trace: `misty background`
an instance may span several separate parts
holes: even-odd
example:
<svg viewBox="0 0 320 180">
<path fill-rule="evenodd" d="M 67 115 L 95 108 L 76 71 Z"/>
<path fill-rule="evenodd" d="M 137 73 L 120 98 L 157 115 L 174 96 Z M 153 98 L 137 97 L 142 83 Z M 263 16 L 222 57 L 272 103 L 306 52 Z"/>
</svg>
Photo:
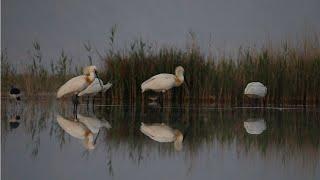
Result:
<svg viewBox="0 0 320 180">
<path fill-rule="evenodd" d="M 303 36 L 307 32 L 320 32 L 320 0 L 314 0 L 196 0 L 104 0 L 55 0 L 30 0 L 26 1 L 12 0 L 1 0 L 1 50 L 6 49 L 10 61 L 17 65 L 31 63 L 28 53 L 32 48 L 32 42 L 35 40 L 39 42 L 46 62 L 56 61 L 63 48 L 67 55 L 72 57 L 73 63 L 84 64 L 88 63 L 86 51 L 82 43 L 88 42 L 99 51 L 103 52 L 108 46 L 108 38 L 111 27 L 116 25 L 117 29 L 116 40 L 116 49 L 122 49 L 128 46 L 133 40 L 141 38 L 157 47 L 166 46 L 172 46 L 185 49 L 187 40 L 190 39 L 189 32 L 194 32 L 202 52 L 206 53 L 210 49 L 208 44 L 212 44 L 212 48 L 228 52 L 237 49 L 241 46 L 260 46 L 268 40 L 277 43 L 284 39 L 296 39 Z M 94 63 L 99 63 L 99 59 L 95 56 Z"/>
</svg>

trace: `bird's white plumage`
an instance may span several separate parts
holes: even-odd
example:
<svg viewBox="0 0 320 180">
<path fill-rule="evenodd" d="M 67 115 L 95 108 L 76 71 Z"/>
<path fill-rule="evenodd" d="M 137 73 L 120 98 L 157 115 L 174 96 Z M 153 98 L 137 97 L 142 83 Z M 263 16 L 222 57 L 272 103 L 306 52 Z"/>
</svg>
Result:
<svg viewBox="0 0 320 180">
<path fill-rule="evenodd" d="M 105 92 L 112 87 L 112 83 L 108 82 L 108 83 L 103 85 L 103 88 L 102 92 L 104 93 Z"/>
<path fill-rule="evenodd" d="M 142 83 L 141 86 L 142 93 L 148 90 L 152 90 L 156 92 L 164 92 L 174 87 L 180 86 L 184 81 L 184 74 L 183 76 L 184 71 L 183 67 L 179 66 L 177 66 L 175 72 L 175 76 L 174 74 L 170 74 L 164 73 L 153 76 L 147 80 Z"/>
<path fill-rule="evenodd" d="M 95 80 L 85 89 L 78 94 L 78 96 L 82 96 L 88 94 L 94 95 L 102 91 L 102 92 L 106 92 L 112 85 L 111 83 L 108 83 L 104 85 L 103 84 L 102 88 L 100 84 L 101 83 L 102 85 L 103 83 L 103 81 L 101 79 L 95 78 Z M 100 81 L 100 83 L 99 82 Z"/>
<path fill-rule="evenodd" d="M 70 94 L 76 94 L 82 91 L 90 85 L 90 83 L 89 83 L 86 75 L 82 75 L 75 77 L 66 82 L 65 84 L 60 87 L 57 93 L 57 98 L 61 98 L 63 96 Z"/>
<path fill-rule="evenodd" d="M 92 132 L 82 123 L 80 122 L 76 122 L 66 119 L 59 115 L 57 115 L 57 121 L 60 126 L 62 129 L 73 137 L 83 140 L 84 146 L 88 149 L 94 149 L 93 138 Z"/>
<path fill-rule="evenodd" d="M 90 130 L 83 124 L 79 122 L 75 122 L 70 120 L 68 120 L 59 115 L 57 115 L 57 121 L 61 128 L 69 134 L 74 137 L 80 139 L 84 139 L 85 137 L 85 133 Z"/>
<path fill-rule="evenodd" d="M 63 96 L 70 94 L 77 94 L 82 91 L 86 88 L 95 80 L 96 76 L 96 66 L 86 66 L 83 71 L 85 75 L 81 75 L 73 78 L 68 81 L 63 85 L 60 87 L 57 93 L 57 98 L 61 98 Z"/>
<path fill-rule="evenodd" d="M 266 85 L 265 87 L 262 83 L 258 82 L 252 82 L 248 84 L 245 89 L 244 94 L 248 96 L 248 97 L 255 98 L 261 98 L 265 97 L 266 93 L 267 95 L 267 90 Z"/>
<path fill-rule="evenodd" d="M 248 119 L 248 120 L 244 122 L 244 127 L 247 133 L 252 134 L 261 134 L 265 129 L 266 131 L 266 124 L 265 120 L 261 118 L 256 118 L 258 119 Z"/>
<path fill-rule="evenodd" d="M 98 133 L 100 128 L 104 127 L 108 129 L 112 128 L 111 127 L 111 126 L 108 121 L 103 121 L 98 119 L 94 117 L 82 116 L 84 115 L 78 114 L 77 116 L 79 121 L 86 125 L 86 127 L 90 129 L 91 132 L 95 134 Z"/>
<path fill-rule="evenodd" d="M 159 142 L 171 142 L 175 141 L 176 137 L 175 136 L 174 130 L 170 127 L 164 124 L 157 124 L 157 123 L 149 125 L 142 123 L 140 129 L 142 133 L 143 133 L 152 139 Z"/>
<path fill-rule="evenodd" d="M 172 129 L 172 128 L 162 123 L 161 124 L 157 123 L 152 124 L 148 125 L 141 123 L 140 130 L 141 132 L 150 138 L 158 142 L 174 142 L 174 148 L 177 150 L 181 150 L 182 148 L 183 135 L 182 134 L 179 130 Z"/>
<path fill-rule="evenodd" d="M 143 92 L 148 90 L 152 90 L 156 92 L 160 92 L 169 90 L 170 89 L 175 86 L 176 76 L 172 74 L 167 74 L 163 73 L 154 76 L 142 83 L 141 88 Z"/>
</svg>

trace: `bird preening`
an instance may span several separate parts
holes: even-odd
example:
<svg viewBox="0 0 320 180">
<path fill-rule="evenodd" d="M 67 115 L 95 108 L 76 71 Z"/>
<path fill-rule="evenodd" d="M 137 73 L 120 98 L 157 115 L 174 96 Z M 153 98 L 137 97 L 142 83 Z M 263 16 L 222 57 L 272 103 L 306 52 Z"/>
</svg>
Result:
<svg viewBox="0 0 320 180">
<path fill-rule="evenodd" d="M 250 82 L 252 83 L 248 83 L 245 89 L 244 94 L 251 98 L 257 98 L 255 99 L 263 98 L 265 97 L 267 93 L 267 89 L 266 86 L 265 86 L 260 82 Z"/>
<path fill-rule="evenodd" d="M 92 65 L 84 68 L 83 71 L 83 75 L 76 76 L 69 80 L 58 89 L 57 96 L 58 99 L 64 96 L 68 95 L 72 95 L 72 101 L 74 108 L 74 113 L 75 117 L 77 116 L 79 101 L 79 97 L 84 95 L 93 96 L 93 106 L 94 104 L 94 97 L 97 93 L 101 92 L 105 92 L 112 87 L 112 83 L 103 84 L 103 82 L 98 76 L 97 67 Z M 153 91 L 157 93 L 162 93 L 162 95 L 169 90 L 175 87 L 178 87 L 184 84 L 188 87 L 185 81 L 184 72 L 184 68 L 181 66 L 176 66 L 174 74 L 163 73 L 155 75 L 145 81 L 141 85 L 141 91 L 143 95 L 147 91 Z M 255 99 L 261 99 L 265 97 L 267 93 L 267 88 L 262 83 L 258 82 L 251 82 L 245 87 L 244 94 L 250 98 Z M 20 96 L 20 90 L 16 88 L 12 87 L 10 94 L 14 94 L 15 98 Z M 152 102 L 158 99 L 157 97 L 152 97 Z"/>
<path fill-rule="evenodd" d="M 142 93 L 144 93 L 146 91 L 151 90 L 156 92 L 160 92 L 164 93 L 171 88 L 180 86 L 184 81 L 184 69 L 182 66 L 178 66 L 175 70 L 175 74 L 171 74 L 163 73 L 153 76 L 147 80 L 142 83 L 141 86 Z"/>
<path fill-rule="evenodd" d="M 92 97 L 92 103 L 94 106 L 94 101 L 96 94 L 100 92 L 104 93 L 109 89 L 110 89 L 112 85 L 109 81 L 107 84 L 103 84 L 103 81 L 101 79 L 97 78 L 95 78 L 95 80 L 85 89 L 78 94 L 79 98 L 81 96 L 88 95 L 88 102 L 89 104 L 89 99 L 91 95 Z M 101 83 L 102 85 L 102 90 L 101 87 Z"/>
<path fill-rule="evenodd" d="M 77 110 L 79 102 L 79 96 L 78 94 L 87 88 L 94 82 L 97 77 L 98 79 L 98 75 L 96 66 L 88 66 L 83 69 L 83 73 L 84 75 L 77 76 L 73 78 L 68 81 L 63 85 L 60 87 L 57 93 L 57 97 L 58 99 L 64 96 L 69 95 L 73 95 L 72 100 L 74 108 L 74 113 L 75 117 L 77 114 Z M 101 90 L 103 90 L 103 86 L 101 82 L 98 80 Z"/>
<path fill-rule="evenodd" d="M 185 81 L 184 74 L 184 68 L 181 66 L 177 66 L 175 69 L 175 74 L 171 74 L 163 73 L 156 75 L 153 76 L 147 80 L 142 83 L 141 86 L 142 93 L 143 93 L 150 90 L 155 92 L 158 93 L 162 93 L 162 95 L 167 91 L 174 87 L 178 87 L 182 85 L 183 83 L 188 87 Z"/>
<path fill-rule="evenodd" d="M 244 91 L 244 94 L 248 97 L 254 100 L 254 104 L 257 105 L 257 101 L 260 99 L 262 99 L 266 96 L 267 92 L 267 87 L 265 86 L 260 82 L 252 82 L 248 83 Z"/>
<path fill-rule="evenodd" d="M 94 102 L 94 97 L 97 93 L 102 92 L 106 92 L 112 85 L 111 83 L 103 84 L 103 80 L 99 79 L 96 66 L 88 66 L 83 69 L 83 75 L 77 76 L 69 80 L 64 84 L 60 87 L 57 93 L 57 98 L 59 99 L 63 97 L 68 95 L 72 95 L 72 100 L 75 118 L 77 116 L 79 101 L 79 97 L 85 95 L 89 95 L 93 96 L 93 104 Z M 164 93 L 174 87 L 178 87 L 185 82 L 184 77 L 184 69 L 181 65 L 175 68 L 175 74 L 168 74 L 164 73 L 156 75 L 147 80 L 141 84 L 142 93 L 149 90 Z"/>
</svg>

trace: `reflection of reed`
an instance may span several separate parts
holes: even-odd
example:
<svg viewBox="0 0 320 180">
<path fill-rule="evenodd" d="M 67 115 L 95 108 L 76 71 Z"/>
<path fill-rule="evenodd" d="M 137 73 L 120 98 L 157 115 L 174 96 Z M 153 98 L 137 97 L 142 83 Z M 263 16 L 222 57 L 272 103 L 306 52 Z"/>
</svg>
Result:
<svg viewBox="0 0 320 180">
<path fill-rule="evenodd" d="M 185 147 L 183 152 L 187 154 L 190 159 L 198 154 L 200 149 L 205 145 L 210 147 L 217 145 L 222 148 L 227 147 L 236 142 L 237 151 L 243 155 L 249 156 L 249 152 L 255 151 L 259 152 L 265 157 L 271 158 L 282 155 L 282 159 L 290 160 L 294 160 L 300 157 L 304 159 L 310 157 L 312 151 L 313 162 L 317 162 L 319 158 L 319 144 L 320 140 L 319 136 L 320 120 L 318 112 L 310 113 L 296 112 L 261 111 L 256 112 L 248 110 L 226 111 L 209 111 L 199 109 L 185 110 L 178 115 L 181 119 L 177 121 L 177 111 L 169 113 L 169 124 L 184 130 L 189 122 L 190 126 L 183 144 Z M 134 116 L 132 111 L 121 112 L 121 109 L 114 108 L 110 113 L 115 115 L 113 121 L 114 129 L 112 129 L 106 138 L 108 138 L 108 144 L 112 144 L 112 148 L 118 150 L 124 146 L 128 149 L 128 153 L 131 159 L 139 163 L 142 153 L 145 159 L 148 153 L 156 150 L 162 156 L 172 156 L 175 154 L 174 150 L 171 146 L 161 145 L 148 141 L 141 136 L 137 131 L 137 123 L 129 125 L 128 120 L 124 117 L 130 117 Z M 268 128 L 265 132 L 257 136 L 250 136 L 243 127 L 243 121 L 255 116 L 259 117 L 263 116 L 266 121 Z M 142 118 L 148 122 L 153 122 L 153 115 Z M 138 110 L 136 117 L 141 116 Z M 159 118 L 154 122 L 159 122 Z M 139 121 L 138 118 L 135 122 Z"/>
<path fill-rule="evenodd" d="M 184 155 L 186 161 L 193 161 L 205 147 L 209 151 L 213 149 L 219 149 L 230 148 L 234 145 L 239 155 L 244 157 L 249 156 L 251 152 L 259 152 L 266 160 L 271 159 L 282 159 L 284 165 L 289 161 L 297 161 L 304 166 L 310 166 L 315 167 L 319 160 L 320 134 L 320 119 L 319 112 L 289 111 L 257 110 L 244 109 L 230 110 L 214 110 L 194 108 L 184 109 L 164 108 L 162 112 L 152 112 L 142 113 L 138 107 L 107 107 L 95 112 L 99 119 L 105 118 L 112 124 L 112 128 L 107 131 L 103 130 L 99 139 L 99 143 L 105 146 L 97 146 L 100 148 L 106 147 L 107 157 L 106 163 L 110 173 L 114 173 L 112 165 L 112 154 L 116 152 L 120 152 L 137 164 L 149 158 L 155 153 L 160 157 L 172 157 L 178 154 Z M 31 101 L 26 104 L 22 114 L 22 124 L 20 128 L 31 137 L 32 153 L 35 157 L 40 150 L 41 133 L 48 133 L 60 143 L 61 148 L 68 145 L 68 141 L 65 138 L 65 134 L 57 125 L 54 118 L 57 110 L 63 114 L 72 112 L 59 107 L 54 101 L 44 102 Z M 180 152 L 176 152 L 171 144 L 161 144 L 148 140 L 139 130 L 141 121 L 150 123 L 159 122 L 165 123 L 176 129 L 180 130 L 184 133 L 183 150 Z M 250 118 L 258 118 L 263 117 L 268 128 L 262 133 L 258 135 L 251 135 L 246 132 L 243 126 L 243 122 Z M 7 115 L 10 110 L 8 106 L 4 106 L 2 110 L 2 122 L 9 119 Z M 7 137 L 9 127 L 3 124 L 2 129 L 2 138 Z"/>
</svg>

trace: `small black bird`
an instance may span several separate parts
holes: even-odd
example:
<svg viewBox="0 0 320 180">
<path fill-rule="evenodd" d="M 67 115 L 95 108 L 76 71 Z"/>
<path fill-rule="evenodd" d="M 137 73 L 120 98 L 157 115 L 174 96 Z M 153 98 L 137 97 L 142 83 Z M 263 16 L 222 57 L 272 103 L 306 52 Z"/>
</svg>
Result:
<svg viewBox="0 0 320 180">
<path fill-rule="evenodd" d="M 10 129 L 15 129 L 21 124 L 18 122 L 12 122 L 8 123 L 10 124 Z"/>
<path fill-rule="evenodd" d="M 20 124 L 19 119 L 20 121 L 20 116 L 18 115 L 9 120 L 10 129 L 13 130 L 11 129 L 16 129 Z"/>
<path fill-rule="evenodd" d="M 11 97 L 17 100 L 18 101 L 22 100 L 21 99 L 21 93 L 20 89 L 17 88 L 12 85 L 9 93 L 10 97 Z"/>
</svg>

